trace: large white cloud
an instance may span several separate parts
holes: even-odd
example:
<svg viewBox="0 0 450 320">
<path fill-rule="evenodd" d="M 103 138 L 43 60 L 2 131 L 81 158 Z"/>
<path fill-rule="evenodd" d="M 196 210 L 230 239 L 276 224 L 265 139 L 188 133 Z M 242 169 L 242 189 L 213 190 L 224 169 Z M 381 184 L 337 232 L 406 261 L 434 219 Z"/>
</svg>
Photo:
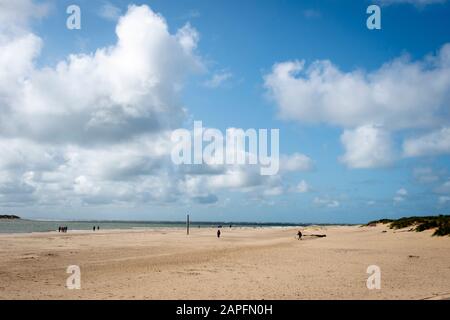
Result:
<svg viewBox="0 0 450 320">
<path fill-rule="evenodd" d="M 366 72 L 359 70 L 345 73 L 329 61 L 325 60 L 317 61 L 306 67 L 304 61 L 292 61 L 275 64 L 271 73 L 265 76 L 265 85 L 278 107 L 281 118 L 303 122 L 326 123 L 344 127 L 353 127 L 370 124 L 382 125 L 390 129 L 399 129 L 421 127 L 431 127 L 441 123 L 448 123 L 450 119 L 442 117 L 441 112 L 445 111 L 450 101 L 450 43 L 443 46 L 436 56 L 431 55 L 420 61 L 410 61 L 406 56 L 387 63 L 379 69 L 372 72 Z"/>
<path fill-rule="evenodd" d="M 289 189 L 280 177 L 261 177 L 258 166 L 174 166 L 170 159 L 172 129 L 180 127 L 187 116 L 180 97 L 185 78 L 203 69 L 203 63 L 195 51 L 200 35 L 188 24 L 172 34 L 163 17 L 146 6 L 130 6 L 125 14 L 119 18 L 116 29 L 117 41 L 113 46 L 101 48 L 90 54 L 73 54 L 55 66 L 37 67 L 36 61 L 45 42 L 30 30 L 28 19 L 42 16 L 44 9 L 29 1 L 22 0 L 14 5 L 8 4 L 8 11 L 13 17 L 23 10 L 29 13 L 16 26 L 0 29 L 0 136 L 0 207 L 29 205 L 66 206 L 121 204 L 188 202 L 206 204 L 219 202 L 218 193 L 236 191 L 263 195 L 268 197 L 278 195 Z M 308 169 L 310 159 L 300 153 L 284 158 L 288 164 L 287 171 L 300 171 Z M 0 14 L 0 21 L 14 22 L 8 15 Z"/>
<path fill-rule="evenodd" d="M 98 49 L 95 53 L 88 55 L 71 55 L 67 61 L 62 61 L 54 68 L 30 69 L 31 54 L 13 59 L 24 52 L 36 52 L 38 43 L 34 36 L 28 40 L 17 40 L 27 43 L 7 46 L 3 50 L 0 68 L 7 70 L 7 79 L 13 77 L 22 83 L 18 95 L 10 99 L 7 109 L 2 108 L 1 127 L 0 131 L 3 135 L 20 136 L 47 141 L 52 139 L 56 142 L 91 143 L 113 140 L 126 139 L 134 135 L 178 125 L 183 115 L 180 103 L 177 98 L 184 76 L 201 66 L 193 52 L 198 38 L 196 31 L 187 25 L 172 36 L 164 19 L 145 6 L 131 6 L 126 15 L 120 19 L 116 29 L 118 39 L 117 44 L 111 47 Z M 9 72 L 7 66 L 11 59 L 21 62 Z M 17 79 L 23 73 L 23 79 Z"/>
<path fill-rule="evenodd" d="M 359 70 L 344 72 L 330 61 L 326 60 L 315 61 L 308 67 L 304 61 L 289 61 L 275 64 L 271 72 L 264 77 L 265 86 L 271 98 L 276 104 L 281 119 L 297 121 L 301 123 L 328 124 L 345 129 L 341 139 L 347 152 L 340 159 L 350 167 L 358 168 L 381 167 L 392 162 L 392 149 L 391 134 L 406 129 L 422 129 L 429 130 L 439 126 L 450 126 L 450 118 L 448 108 L 450 104 L 450 44 L 445 44 L 436 55 L 429 55 L 418 61 L 412 61 L 406 55 L 386 63 L 378 69 L 370 72 Z"/>
<path fill-rule="evenodd" d="M 53 67 L 37 68 L 35 61 L 43 44 L 42 39 L 28 29 L 28 19 L 41 15 L 45 10 L 30 1 L 2 3 L 0 22 L 9 22 L 9 28 L 0 28 L 0 150 L 0 206 L 9 206 L 29 203 L 46 204 L 129 202 L 146 201 L 173 201 L 178 194 L 176 182 L 171 178 L 175 171 L 170 165 L 170 130 L 180 125 L 185 115 L 179 95 L 185 77 L 203 67 L 195 52 L 199 34 L 188 24 L 172 35 L 163 17 L 153 12 L 146 6 L 130 6 L 127 13 L 119 20 L 116 30 L 117 44 L 86 55 L 73 54 Z M 13 20 L 14 16 L 20 16 L 22 20 Z"/>
</svg>

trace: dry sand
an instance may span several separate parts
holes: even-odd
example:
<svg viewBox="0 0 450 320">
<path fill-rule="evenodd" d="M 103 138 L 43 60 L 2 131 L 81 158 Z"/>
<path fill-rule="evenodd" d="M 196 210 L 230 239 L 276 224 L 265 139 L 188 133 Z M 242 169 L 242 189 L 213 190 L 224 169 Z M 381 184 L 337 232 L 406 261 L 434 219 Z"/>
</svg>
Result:
<svg viewBox="0 0 450 320">
<path fill-rule="evenodd" d="M 431 237 L 429 230 L 422 233 L 390 230 L 383 226 L 371 227 L 328 227 L 306 228 L 303 234 L 324 233 L 326 238 L 306 237 L 302 242 L 295 239 L 296 229 L 288 228 L 225 228 L 221 240 L 215 237 L 215 228 L 191 229 L 191 235 L 187 237 L 183 229 L 165 229 L 117 231 L 50 233 L 0 236 L 0 299 L 411 299 L 450 298 L 450 237 Z M 65 287 L 68 275 L 65 268 L 70 265 L 79 265 L 81 269 L 81 290 L 70 290 Z M 381 269 L 381 290 L 368 290 L 366 286 L 367 275 L 366 270 L 369 265 L 378 265 Z"/>
</svg>

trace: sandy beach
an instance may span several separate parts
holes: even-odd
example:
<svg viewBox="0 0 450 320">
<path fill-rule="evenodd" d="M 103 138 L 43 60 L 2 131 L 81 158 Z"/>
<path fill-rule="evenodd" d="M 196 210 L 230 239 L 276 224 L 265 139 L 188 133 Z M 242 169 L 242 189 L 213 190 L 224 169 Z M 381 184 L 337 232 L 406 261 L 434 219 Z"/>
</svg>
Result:
<svg viewBox="0 0 450 320">
<path fill-rule="evenodd" d="M 16 234 L 0 235 L 0 299 L 7 299 L 446 299 L 450 298 L 450 237 L 431 237 L 431 230 L 420 233 L 403 230 L 394 231 L 380 225 L 376 227 L 341 226 L 304 228 L 304 234 L 326 234 L 325 239 L 307 236 L 301 241 L 295 239 L 296 228 L 224 228 L 221 239 L 217 239 L 213 228 L 193 228 L 190 235 L 186 237 L 185 230 L 176 228 L 87 232 Z M 365 286 L 368 275 L 365 271 L 370 264 L 381 267 L 381 290 L 370 290 Z M 66 289 L 67 270 L 68 265 L 78 265 L 81 270 L 81 290 Z"/>
</svg>

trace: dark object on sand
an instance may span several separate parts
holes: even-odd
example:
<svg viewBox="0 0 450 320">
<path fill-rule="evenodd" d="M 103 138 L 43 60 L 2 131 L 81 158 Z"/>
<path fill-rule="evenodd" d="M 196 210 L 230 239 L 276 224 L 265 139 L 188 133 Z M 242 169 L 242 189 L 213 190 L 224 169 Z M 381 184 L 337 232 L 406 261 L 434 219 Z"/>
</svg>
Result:
<svg viewBox="0 0 450 320">
<path fill-rule="evenodd" d="M 298 236 L 298 240 L 301 240 L 302 236 L 302 232 L 300 231 L 298 231 L 297 236 Z"/>
<path fill-rule="evenodd" d="M 219 239 L 221 235 L 221 231 L 219 229 L 217 232 L 217 236 Z"/>
<path fill-rule="evenodd" d="M 321 238 L 326 237 L 326 235 L 314 234 L 310 234 L 312 235 L 308 235 L 308 236 Z"/>
</svg>

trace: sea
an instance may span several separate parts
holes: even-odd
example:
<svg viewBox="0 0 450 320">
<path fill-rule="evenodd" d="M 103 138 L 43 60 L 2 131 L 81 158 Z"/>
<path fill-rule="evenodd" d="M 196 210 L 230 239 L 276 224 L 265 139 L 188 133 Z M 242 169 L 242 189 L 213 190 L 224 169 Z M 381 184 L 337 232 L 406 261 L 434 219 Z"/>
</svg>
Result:
<svg viewBox="0 0 450 320">
<path fill-rule="evenodd" d="M 37 220 L 15 219 L 0 219 L 0 234 L 11 233 L 24 233 L 41 232 L 58 231 L 59 226 L 67 226 L 69 231 L 93 230 L 93 226 L 99 226 L 101 230 L 139 229 L 160 228 L 186 228 L 186 222 L 166 221 L 80 221 L 49 221 Z M 234 227 L 251 227 L 255 228 L 262 227 L 278 227 L 301 226 L 307 226 L 304 224 L 277 223 L 246 223 L 242 222 L 238 223 L 228 222 L 191 222 L 190 228 L 225 227 L 233 226 Z"/>
</svg>

